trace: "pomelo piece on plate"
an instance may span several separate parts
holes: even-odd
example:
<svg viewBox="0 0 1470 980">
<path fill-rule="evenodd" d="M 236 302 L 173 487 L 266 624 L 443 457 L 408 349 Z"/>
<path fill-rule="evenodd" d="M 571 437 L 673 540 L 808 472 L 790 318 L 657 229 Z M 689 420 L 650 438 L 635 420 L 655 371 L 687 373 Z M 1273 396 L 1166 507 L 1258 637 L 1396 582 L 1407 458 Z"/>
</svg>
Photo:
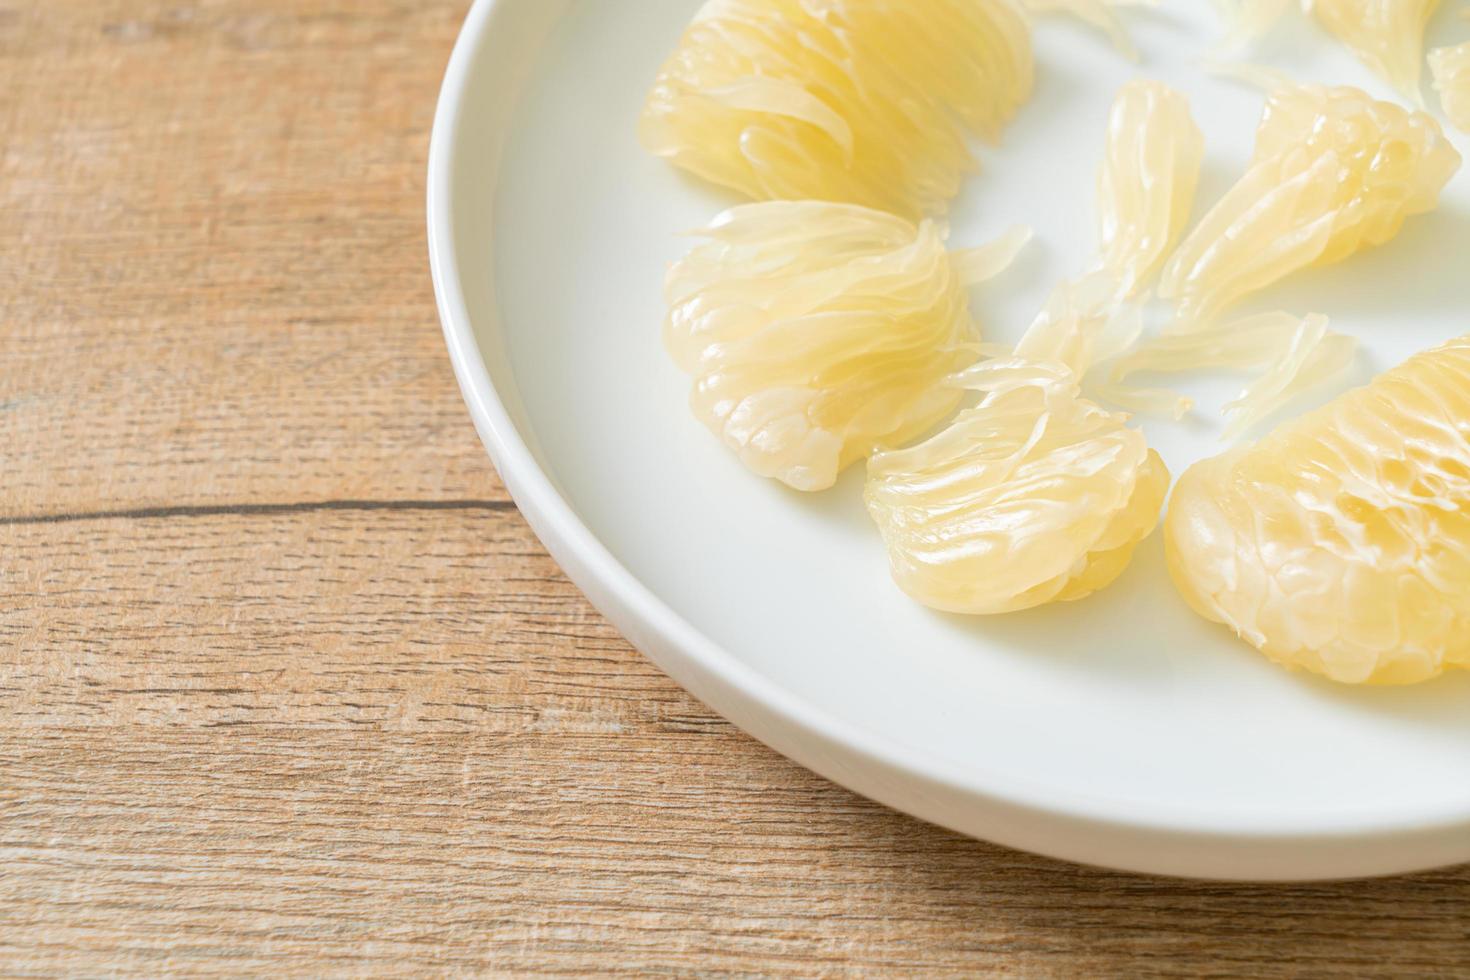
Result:
<svg viewBox="0 0 1470 980">
<path fill-rule="evenodd" d="M 698 234 L 708 239 L 671 267 L 667 279 L 666 345 L 678 365 L 695 379 L 690 403 L 694 413 L 756 473 L 809 492 L 831 487 L 844 467 L 876 450 L 919 436 L 957 408 L 963 392 L 940 382 L 979 359 L 978 336 L 969 313 L 967 285 L 1002 271 L 1030 233 L 1016 228 L 991 246 L 951 254 L 933 222 L 913 223 L 888 213 L 852 205 L 807 201 L 752 204 L 731 209 Z"/>
<path fill-rule="evenodd" d="M 1178 480 L 1166 522 L 1166 545 L 1171 576 L 1187 601 L 1204 617 L 1227 625 L 1273 660 L 1345 683 L 1408 684 L 1427 680 L 1452 667 L 1470 667 L 1470 336 L 1414 357 L 1370 383 L 1274 431 L 1258 443 L 1194 465 Z"/>
<path fill-rule="evenodd" d="M 919 445 L 876 455 L 869 462 L 865 502 L 887 545 L 894 580 L 910 597 L 937 610 L 969 614 L 997 614 L 1083 597 L 1110 584 L 1126 567 L 1137 544 L 1155 528 L 1170 479 L 1166 467 L 1141 434 L 1125 425 L 1126 416 L 1113 414 L 1080 397 L 1075 375 L 1063 366 L 1008 357 L 975 365 L 954 382 L 983 394 L 982 401 L 941 432 Z"/>
<path fill-rule="evenodd" d="M 1441 0 L 1314 0 L 1312 7 L 1315 16 L 1325 29 L 1339 39 L 1371 70 L 1387 81 L 1417 105 L 1422 105 L 1421 81 L 1425 28 Z"/>
<path fill-rule="evenodd" d="M 1165 267 L 1159 293 L 1175 303 L 1178 318 L 1206 325 L 1239 300 L 1303 268 L 1330 264 L 1395 237 L 1408 217 L 1433 210 L 1446 183 L 1459 167 L 1462 160 L 1432 116 L 1376 100 L 1356 88 L 1297 85 L 1273 89 L 1258 131 L 1254 157 L 1245 175 L 1199 222 Z"/>
<path fill-rule="evenodd" d="M 1104 159 L 1098 178 L 1098 229 L 1102 266 L 1116 278 L 1121 295 L 1134 296 L 1152 280 L 1185 229 L 1194 203 L 1205 147 L 1203 134 L 1191 116 L 1188 98 L 1157 81 L 1140 80 L 1128 83 L 1117 93 L 1109 118 Z"/>
<path fill-rule="evenodd" d="M 944 212 L 975 164 L 965 139 L 971 134 L 993 140 L 1033 90 L 1031 32 L 1020 9 L 1007 0 L 712 0 L 702 7 L 658 76 L 641 116 L 640 137 L 650 151 L 699 176 L 755 199 L 811 199 L 856 203 L 915 219 Z"/>
</svg>

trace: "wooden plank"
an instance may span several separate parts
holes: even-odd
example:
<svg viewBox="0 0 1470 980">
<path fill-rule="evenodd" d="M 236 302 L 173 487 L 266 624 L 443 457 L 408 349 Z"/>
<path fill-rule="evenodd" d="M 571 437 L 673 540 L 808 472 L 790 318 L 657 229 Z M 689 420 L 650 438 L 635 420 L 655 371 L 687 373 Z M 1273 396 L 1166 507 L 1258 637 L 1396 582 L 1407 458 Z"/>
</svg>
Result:
<svg viewBox="0 0 1470 980">
<path fill-rule="evenodd" d="M 559 575 L 516 515 L 501 508 L 309 510 L 7 525 L 0 546 L 10 561 L 0 602 L 0 641 L 16 652 L 0 674 L 0 947 L 0 960 L 20 972 L 278 972 L 458 970 L 817 972 L 858 967 L 882 972 L 1289 976 L 1376 972 L 1387 956 L 1402 971 L 1453 976 L 1470 948 L 1470 869 L 1379 882 L 1273 888 L 1166 882 L 1077 868 L 965 840 L 879 808 L 808 774 L 729 728 L 638 658 Z"/>
<path fill-rule="evenodd" d="M 427 138 L 439 78 L 466 3 L 377 0 L 48 1 L 23 4 L 0 19 L 0 504 L 0 515 L 210 503 L 347 499 L 506 498 L 470 428 L 444 352 L 429 284 L 422 204 Z"/>
<path fill-rule="evenodd" d="M 703 727 L 710 716 L 631 649 L 562 576 L 515 512 L 501 505 L 467 505 L 383 509 L 282 508 L 234 513 L 0 525 L 0 645 L 11 652 L 0 663 L 0 730 L 124 726 L 201 728 L 278 725 L 428 732 L 618 732 L 644 724 Z"/>
<path fill-rule="evenodd" d="M 10 972 L 251 973 L 294 974 L 451 971 L 816 973 L 858 969 L 919 974 L 1222 976 L 1463 975 L 1470 907 L 1464 872 L 1346 885 L 1258 888 L 1166 883 L 1068 867 L 960 839 L 881 810 L 801 772 L 725 730 L 678 735 L 406 734 L 377 731 L 246 729 L 223 739 L 202 731 L 58 731 L 0 742 L 0 765 L 10 776 L 1 792 L 0 855 L 6 871 L 0 891 L 0 955 Z"/>
</svg>

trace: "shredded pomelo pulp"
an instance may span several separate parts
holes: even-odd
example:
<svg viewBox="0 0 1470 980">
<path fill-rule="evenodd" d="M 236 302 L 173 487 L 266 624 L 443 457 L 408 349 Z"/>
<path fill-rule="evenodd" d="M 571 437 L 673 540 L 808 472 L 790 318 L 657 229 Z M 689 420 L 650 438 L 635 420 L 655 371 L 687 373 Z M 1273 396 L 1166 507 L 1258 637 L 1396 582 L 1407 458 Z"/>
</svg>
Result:
<svg viewBox="0 0 1470 980">
<path fill-rule="evenodd" d="M 881 447 L 912 439 L 938 423 L 957 406 L 962 392 L 940 382 L 976 361 L 979 347 L 968 309 L 967 285 L 1001 271 L 1029 235 L 1016 229 L 993 246 L 951 254 L 931 221 L 917 225 L 891 214 L 857 206 L 817 202 L 769 202 L 732 208 L 699 234 L 708 239 L 671 267 L 665 289 L 670 308 L 665 330 L 666 344 L 677 364 L 694 378 L 691 409 L 754 472 L 808 492 L 831 487 L 843 467 Z"/>
<path fill-rule="evenodd" d="M 1303 85 L 1273 90 L 1258 131 L 1254 158 L 1244 177 L 1202 219 L 1166 266 L 1159 295 L 1175 301 L 1179 318 L 1206 323 L 1242 298 L 1302 268 L 1338 262 L 1365 247 L 1382 244 L 1396 235 L 1408 217 L 1435 209 L 1443 187 L 1462 162 L 1433 117 L 1372 98 L 1356 88 Z"/>
<path fill-rule="evenodd" d="M 1103 160 L 1097 183 L 1099 261 L 1095 269 L 1078 279 L 1065 281 L 1055 288 L 1015 349 L 1017 357 L 1064 364 L 1081 380 L 1097 362 L 1116 356 L 1134 343 L 1142 329 L 1140 311 L 1122 302 L 1135 297 L 1149 285 L 1185 227 L 1193 203 L 1204 152 L 1204 137 L 1192 119 L 1186 98 L 1157 81 L 1135 81 L 1121 88 L 1110 112 Z"/>
<path fill-rule="evenodd" d="M 965 614 L 996 614 L 1083 597 L 1110 584 L 1126 567 L 1137 544 L 1155 528 L 1170 479 L 1166 467 L 1140 433 L 1125 426 L 1126 417 L 1108 412 L 1080 397 L 1075 375 L 1065 367 L 1011 358 L 977 364 L 954 382 L 984 394 L 982 401 L 937 435 L 914 447 L 878 454 L 869 461 L 865 500 L 887 546 L 894 579 L 909 596 L 934 609 Z"/>
<path fill-rule="evenodd" d="M 1179 479 L 1167 517 L 1167 549 L 1170 572 L 1183 595 L 1203 617 L 1229 625 L 1273 660 L 1348 683 L 1406 684 L 1427 680 L 1452 667 L 1470 667 L 1470 336 L 1412 358 L 1372 383 L 1280 428 L 1255 445 L 1195 465 Z"/>
<path fill-rule="evenodd" d="M 1230 420 L 1223 437 L 1228 440 L 1238 437 L 1302 395 L 1341 377 L 1351 366 L 1358 346 L 1354 339 L 1329 330 L 1327 318 L 1316 314 L 1301 318 L 1279 311 L 1239 319 L 1186 333 L 1168 333 L 1133 349 L 1113 362 L 1109 382 L 1099 388 L 1102 396 L 1128 409 L 1180 418 L 1192 408 L 1192 401 L 1173 391 L 1124 385 L 1129 376 L 1142 372 L 1170 373 L 1209 370 L 1261 371 L 1237 399 L 1225 406 L 1224 413 Z"/>
<path fill-rule="evenodd" d="M 1033 67 L 1029 27 L 1010 0 L 731 0 L 710 0 L 699 12 L 661 72 L 644 108 L 640 136 L 649 150 L 702 177 L 757 199 L 811 199 L 857 203 L 912 218 L 943 213 L 975 163 L 965 141 L 969 132 L 992 140 L 1032 91 Z"/>
</svg>

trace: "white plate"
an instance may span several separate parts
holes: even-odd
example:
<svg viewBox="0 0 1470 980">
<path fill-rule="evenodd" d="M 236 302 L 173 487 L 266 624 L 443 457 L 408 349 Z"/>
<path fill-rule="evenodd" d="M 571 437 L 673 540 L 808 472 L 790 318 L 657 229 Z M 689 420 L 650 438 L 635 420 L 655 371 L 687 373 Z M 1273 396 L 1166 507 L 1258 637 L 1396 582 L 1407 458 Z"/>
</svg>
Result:
<svg viewBox="0 0 1470 980">
<path fill-rule="evenodd" d="M 433 267 L 449 348 L 476 426 L 526 517 L 570 576 L 631 641 L 693 693 L 756 737 L 829 778 L 899 809 L 978 837 L 1062 858 L 1137 871 L 1222 878 L 1299 879 L 1391 873 L 1470 860 L 1470 676 L 1406 690 L 1348 690 L 1284 672 L 1186 610 L 1167 580 L 1156 534 L 1118 586 L 1085 602 L 1001 618 L 969 620 L 932 614 L 909 601 L 888 581 L 883 550 L 860 505 L 860 466 L 831 493 L 805 498 L 748 475 L 685 410 L 687 385 L 660 348 L 662 269 L 687 246 L 673 233 L 700 225 L 733 199 L 684 177 L 638 149 L 634 121 L 655 71 L 697 6 L 696 0 L 482 0 L 474 6 L 448 72 L 435 129 L 428 191 Z M 1216 33 L 1203 1 L 1128 15 L 1145 57 L 1135 70 L 1083 27 L 1047 20 L 1038 25 L 1039 89 L 954 211 L 954 243 L 977 244 L 1018 220 L 1037 227 L 1043 247 L 975 302 L 991 339 L 1014 339 L 1056 280 L 1085 267 L 1092 244 L 1092 189 L 1105 115 L 1116 87 L 1141 72 L 1187 91 L 1211 141 L 1202 200 L 1216 197 L 1248 155 L 1261 98 L 1247 88 L 1203 76 L 1196 64 Z M 1466 328 L 1470 182 L 1462 173 L 1437 214 L 1413 221 L 1396 243 L 1333 269 L 1298 277 L 1258 305 L 1327 313 L 1366 345 L 1362 377 Z M 1349 58 L 1304 27 L 1259 54 L 1308 76 L 1382 88 Z M 1192 424 L 1144 426 L 1175 471 L 1219 449 L 1213 418 Z M 1233 388 L 1229 379 L 1196 390 L 1211 407 Z"/>
</svg>

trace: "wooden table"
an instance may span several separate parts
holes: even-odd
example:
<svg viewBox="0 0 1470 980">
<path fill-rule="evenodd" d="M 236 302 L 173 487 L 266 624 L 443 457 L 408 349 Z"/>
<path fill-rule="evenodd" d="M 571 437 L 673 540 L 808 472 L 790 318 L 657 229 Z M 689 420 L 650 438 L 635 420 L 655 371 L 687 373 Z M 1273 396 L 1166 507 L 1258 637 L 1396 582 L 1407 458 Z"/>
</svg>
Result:
<svg viewBox="0 0 1470 980">
<path fill-rule="evenodd" d="M 0 974 L 102 974 L 709 971 L 1299 976 L 1353 973 L 1470 976 L 1470 869 L 1358 884 L 1241 888 L 1151 880 L 1072 867 L 964 839 L 881 809 L 807 773 L 732 729 L 641 660 L 564 579 L 518 516 L 477 441 L 452 379 L 430 296 L 421 207 L 426 144 L 437 83 L 466 0 L 0 0 L 0 916 Z"/>
</svg>

